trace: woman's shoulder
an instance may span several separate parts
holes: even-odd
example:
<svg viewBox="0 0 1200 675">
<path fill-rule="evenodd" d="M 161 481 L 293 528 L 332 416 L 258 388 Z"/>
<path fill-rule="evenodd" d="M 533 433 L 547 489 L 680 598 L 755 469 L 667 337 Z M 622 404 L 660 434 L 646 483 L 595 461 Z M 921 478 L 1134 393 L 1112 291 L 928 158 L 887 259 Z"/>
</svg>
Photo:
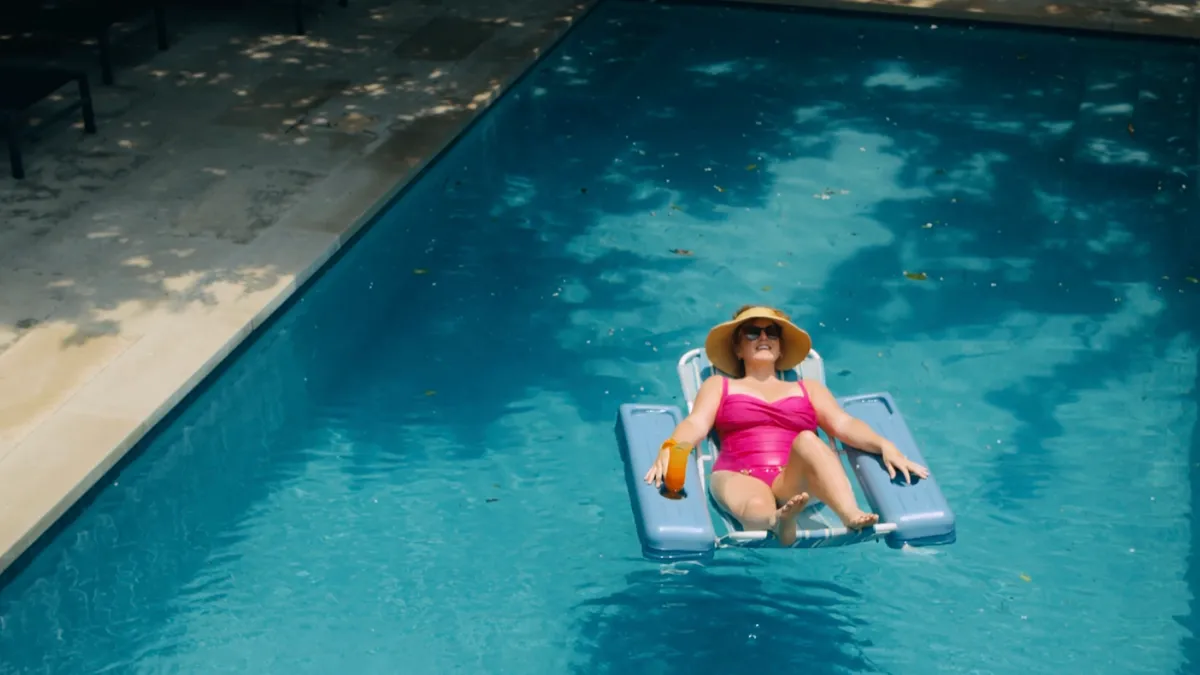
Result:
<svg viewBox="0 0 1200 675">
<path fill-rule="evenodd" d="M 815 394 L 819 397 L 828 396 L 832 395 L 829 389 L 821 380 L 812 378 L 801 378 L 800 382 L 802 383 L 806 391 L 807 391 L 811 394 Z"/>
</svg>

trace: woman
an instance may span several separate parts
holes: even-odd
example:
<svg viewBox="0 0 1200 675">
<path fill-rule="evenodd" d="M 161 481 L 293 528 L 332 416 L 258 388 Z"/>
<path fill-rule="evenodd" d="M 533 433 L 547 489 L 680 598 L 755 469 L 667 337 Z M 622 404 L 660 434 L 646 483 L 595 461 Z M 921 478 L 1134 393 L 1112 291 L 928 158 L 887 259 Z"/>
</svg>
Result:
<svg viewBox="0 0 1200 675">
<path fill-rule="evenodd" d="M 845 412 L 822 382 L 804 379 L 797 383 L 779 379 L 776 373 L 794 368 L 805 359 L 811 348 L 811 336 L 793 324 L 785 313 L 772 307 L 746 305 L 737 311 L 732 320 L 713 327 L 706 340 L 706 355 L 719 372 L 737 376 L 729 378 L 717 373 L 701 385 L 690 414 L 674 429 L 672 440 L 698 444 L 715 428 L 720 440 L 720 453 L 711 470 L 710 489 L 720 504 L 747 529 L 772 531 L 785 547 L 796 540 L 796 521 L 812 494 L 829 506 L 847 528 L 859 530 L 876 524 L 879 515 L 860 510 L 839 456 L 816 434 L 818 427 L 845 444 L 880 456 L 890 475 L 928 477 L 927 470 L 906 458 L 891 442 L 875 433 L 868 425 Z M 667 467 L 670 452 L 665 446 L 645 476 L 646 481 L 658 487 Z"/>
</svg>

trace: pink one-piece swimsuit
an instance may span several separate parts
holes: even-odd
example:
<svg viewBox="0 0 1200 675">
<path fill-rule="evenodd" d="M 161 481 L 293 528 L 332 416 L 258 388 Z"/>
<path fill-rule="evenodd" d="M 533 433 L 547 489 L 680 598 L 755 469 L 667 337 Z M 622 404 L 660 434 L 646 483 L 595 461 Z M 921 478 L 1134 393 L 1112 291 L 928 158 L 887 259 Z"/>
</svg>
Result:
<svg viewBox="0 0 1200 675">
<path fill-rule="evenodd" d="M 728 393 L 729 378 L 722 377 L 722 397 L 714 422 L 720 443 L 720 451 L 712 471 L 733 471 L 756 477 L 770 486 L 788 461 L 794 439 L 803 431 L 814 431 L 818 428 L 816 412 L 802 381 L 798 382 L 804 396 L 789 396 L 770 403 L 749 394 Z"/>
</svg>

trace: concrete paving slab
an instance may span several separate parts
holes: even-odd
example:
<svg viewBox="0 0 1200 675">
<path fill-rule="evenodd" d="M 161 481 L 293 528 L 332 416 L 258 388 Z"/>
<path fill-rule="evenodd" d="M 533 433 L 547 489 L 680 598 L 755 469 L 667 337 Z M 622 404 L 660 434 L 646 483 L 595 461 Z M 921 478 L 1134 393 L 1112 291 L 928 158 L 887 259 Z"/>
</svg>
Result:
<svg viewBox="0 0 1200 675">
<path fill-rule="evenodd" d="M 438 16 L 432 18 L 401 42 L 393 51 L 396 56 L 403 59 L 456 62 L 468 57 L 488 40 L 494 36 L 498 28 L 497 23 L 455 16 Z"/>
</svg>

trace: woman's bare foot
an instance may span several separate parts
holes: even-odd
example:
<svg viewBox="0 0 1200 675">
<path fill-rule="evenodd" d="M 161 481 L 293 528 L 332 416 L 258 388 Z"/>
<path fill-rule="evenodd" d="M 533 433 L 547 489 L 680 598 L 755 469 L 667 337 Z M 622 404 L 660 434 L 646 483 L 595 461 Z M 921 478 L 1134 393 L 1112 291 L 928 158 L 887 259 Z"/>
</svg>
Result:
<svg viewBox="0 0 1200 675">
<path fill-rule="evenodd" d="M 879 518 L 878 514 L 864 512 L 858 509 L 856 512 L 849 514 L 846 518 L 842 518 L 844 525 L 851 530 L 860 530 L 874 525 L 878 522 Z"/>
<path fill-rule="evenodd" d="M 807 493 L 802 493 L 793 497 L 777 510 L 773 530 L 781 545 L 789 548 L 795 541 L 797 537 L 796 528 L 796 520 L 807 505 L 810 498 Z"/>
</svg>

